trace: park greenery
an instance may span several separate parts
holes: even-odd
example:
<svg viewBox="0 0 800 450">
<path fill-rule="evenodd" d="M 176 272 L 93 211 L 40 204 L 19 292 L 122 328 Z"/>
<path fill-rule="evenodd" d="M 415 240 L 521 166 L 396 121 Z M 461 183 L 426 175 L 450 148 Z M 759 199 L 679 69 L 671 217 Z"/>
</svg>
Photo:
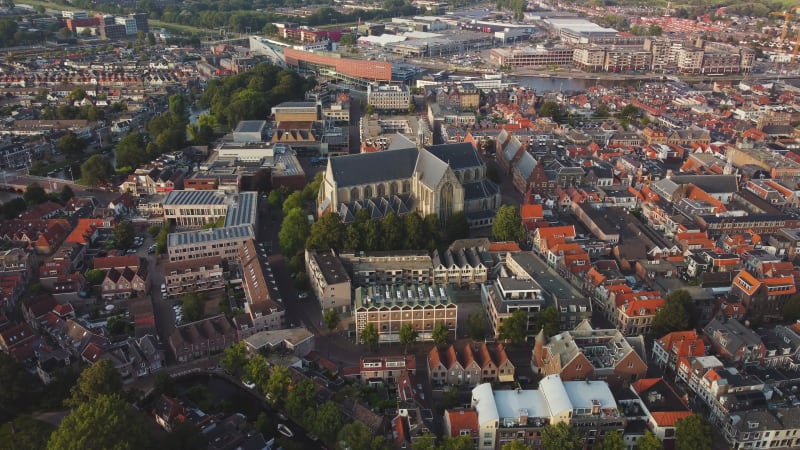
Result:
<svg viewBox="0 0 800 450">
<path fill-rule="evenodd" d="M 314 86 L 316 82 L 313 78 L 305 79 L 296 72 L 267 63 L 263 63 L 250 70 L 240 74 L 222 79 L 213 79 L 199 100 L 199 104 L 205 108 L 210 108 L 209 126 L 213 123 L 233 128 L 239 121 L 260 119 L 270 116 L 272 107 L 284 101 L 303 99 L 303 94 Z"/>
<path fill-rule="evenodd" d="M 117 144 L 115 150 L 117 172 L 126 173 L 131 172 L 140 165 L 150 161 L 164 153 L 183 148 L 187 143 L 187 128 L 189 124 L 188 102 L 186 98 L 179 94 L 173 94 L 169 99 L 169 106 L 166 112 L 152 117 L 145 126 L 146 134 L 142 133 L 135 129 L 122 138 Z"/>
</svg>

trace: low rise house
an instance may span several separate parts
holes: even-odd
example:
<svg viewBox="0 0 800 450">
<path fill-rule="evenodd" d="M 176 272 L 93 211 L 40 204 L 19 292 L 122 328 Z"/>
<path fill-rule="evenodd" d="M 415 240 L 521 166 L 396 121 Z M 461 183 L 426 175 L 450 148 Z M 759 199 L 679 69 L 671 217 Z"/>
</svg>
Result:
<svg viewBox="0 0 800 450">
<path fill-rule="evenodd" d="M 361 357 L 359 369 L 361 381 L 371 384 L 377 382 L 388 384 L 394 384 L 403 372 L 406 371 L 413 375 L 416 371 L 416 358 L 412 355 L 400 355 L 396 356 Z"/>
<path fill-rule="evenodd" d="M 736 320 L 723 320 L 715 318 L 704 327 L 704 335 L 711 348 L 723 358 L 735 363 L 745 364 L 763 360 L 766 353 L 764 345 L 759 335 Z"/>
<path fill-rule="evenodd" d="M 672 332 L 654 341 L 652 357 L 654 361 L 662 368 L 668 368 L 674 372 L 677 368 L 678 362 L 681 358 L 686 358 L 694 356 L 701 356 L 705 355 L 705 344 L 702 338 L 694 329 L 690 331 Z"/>
<path fill-rule="evenodd" d="M 429 353 L 427 362 L 429 379 L 433 385 L 473 385 L 486 382 L 509 382 L 514 380 L 515 368 L 508 358 L 502 344 L 491 350 L 486 343 L 474 345 L 467 345 L 457 350 L 453 344 L 443 350 L 435 346 Z"/>
<path fill-rule="evenodd" d="M 544 334 L 543 330 L 536 336 L 532 356 L 532 368 L 534 372 L 545 376 L 558 374 L 564 381 L 583 380 L 604 380 L 614 386 L 626 385 L 645 376 L 647 371 L 646 355 L 644 353 L 644 339 L 641 335 L 636 337 L 626 337 L 617 329 L 593 329 L 587 320 L 571 331 L 567 331 L 548 338 Z"/>
<path fill-rule="evenodd" d="M 236 328 L 229 318 L 224 315 L 220 315 L 178 326 L 169 338 L 169 345 L 178 362 L 187 362 L 198 358 L 205 357 L 213 353 L 222 351 L 239 340 Z"/>
<path fill-rule="evenodd" d="M 128 267 L 121 270 L 113 268 L 108 271 L 101 285 L 101 294 L 104 300 L 128 299 L 133 295 L 148 294 L 150 289 L 150 280 L 148 271 L 145 266 L 141 266 L 135 269 Z"/>
<path fill-rule="evenodd" d="M 638 380 L 631 385 L 630 389 L 638 397 L 640 409 L 648 428 L 663 442 L 668 446 L 674 445 L 675 439 L 675 426 L 678 421 L 689 416 L 693 413 L 684 402 L 666 381 L 661 378 L 647 378 Z"/>
<path fill-rule="evenodd" d="M 726 438 L 732 449 L 759 448 L 800 448 L 800 419 L 795 408 L 784 408 L 770 409 L 763 408 L 739 412 L 729 415 L 723 424 L 722 429 Z"/>
<path fill-rule="evenodd" d="M 453 438 L 457 438 L 461 436 L 466 436 L 470 437 L 474 449 L 478 447 L 479 435 L 478 417 L 477 413 L 474 409 L 460 408 L 445 410 L 443 423 L 444 431 L 444 435 Z"/>
</svg>

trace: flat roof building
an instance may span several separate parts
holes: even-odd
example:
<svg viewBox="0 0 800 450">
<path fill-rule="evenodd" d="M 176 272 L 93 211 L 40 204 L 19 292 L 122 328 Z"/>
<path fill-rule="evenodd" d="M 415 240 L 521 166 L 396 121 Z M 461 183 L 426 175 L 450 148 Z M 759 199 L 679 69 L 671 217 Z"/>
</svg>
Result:
<svg viewBox="0 0 800 450">
<path fill-rule="evenodd" d="M 238 251 L 246 242 L 255 238 L 254 230 L 252 225 L 240 225 L 236 226 L 173 233 L 169 234 L 167 242 L 169 261 L 182 261 L 214 256 L 218 256 L 229 261 L 237 258 Z"/>
<path fill-rule="evenodd" d="M 164 214 L 166 219 L 173 221 L 180 228 L 198 228 L 224 218 L 226 226 L 247 224 L 256 225 L 257 193 L 253 192 L 246 192 L 238 194 L 227 194 L 221 191 L 199 190 L 174 190 L 169 193 L 164 201 Z M 227 216 L 232 212 L 232 218 Z"/>
</svg>

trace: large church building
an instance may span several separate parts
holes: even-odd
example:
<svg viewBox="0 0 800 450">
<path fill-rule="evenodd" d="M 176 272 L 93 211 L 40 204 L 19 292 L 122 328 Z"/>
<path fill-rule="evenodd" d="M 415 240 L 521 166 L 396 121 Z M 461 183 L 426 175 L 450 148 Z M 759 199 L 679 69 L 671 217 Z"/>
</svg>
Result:
<svg viewBox="0 0 800 450">
<path fill-rule="evenodd" d="M 449 144 L 428 146 L 418 149 L 412 141 L 398 135 L 386 151 L 367 153 L 330 158 L 319 191 L 317 202 L 319 215 L 332 211 L 337 211 L 344 223 L 353 222 L 356 212 L 366 207 L 372 218 L 381 218 L 392 211 L 401 216 L 410 212 L 416 212 L 422 216 L 435 214 L 443 224 L 455 213 L 464 212 L 471 227 L 490 226 L 501 201 L 499 187 L 486 178 L 486 166 L 470 143 Z"/>
</svg>

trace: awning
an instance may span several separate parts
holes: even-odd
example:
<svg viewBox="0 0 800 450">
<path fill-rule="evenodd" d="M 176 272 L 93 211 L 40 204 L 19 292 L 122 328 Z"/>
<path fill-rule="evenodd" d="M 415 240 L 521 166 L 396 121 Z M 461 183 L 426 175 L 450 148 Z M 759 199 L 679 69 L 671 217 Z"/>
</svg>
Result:
<svg viewBox="0 0 800 450">
<path fill-rule="evenodd" d="M 503 374 L 505 375 L 500 375 L 498 379 L 499 379 L 500 382 L 513 382 L 514 380 L 514 376 L 510 374 Z"/>
</svg>

